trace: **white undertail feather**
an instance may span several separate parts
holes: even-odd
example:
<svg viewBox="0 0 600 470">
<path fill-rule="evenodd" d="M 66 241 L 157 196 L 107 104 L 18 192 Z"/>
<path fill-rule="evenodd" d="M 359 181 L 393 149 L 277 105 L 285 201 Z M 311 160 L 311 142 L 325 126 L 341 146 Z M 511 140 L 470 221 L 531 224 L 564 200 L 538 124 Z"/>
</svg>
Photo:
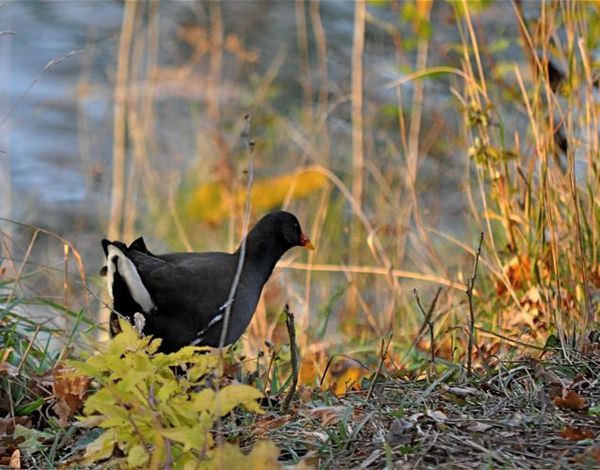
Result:
<svg viewBox="0 0 600 470">
<path fill-rule="evenodd" d="M 109 293 L 111 299 L 114 300 L 113 289 L 114 274 L 116 271 L 116 267 L 114 262 L 107 255 L 106 262 L 106 274 L 105 274 L 107 285 L 107 289 Z"/>
<path fill-rule="evenodd" d="M 138 336 L 143 337 L 143 331 L 145 324 L 145 318 L 143 314 L 137 311 L 134 315 L 134 326 L 137 332 L 138 332 Z"/>
<path fill-rule="evenodd" d="M 128 287 L 130 293 L 134 301 L 142 307 L 144 313 L 149 313 L 156 307 L 148 291 L 144 285 L 136 268 L 132 261 L 118 248 L 114 245 L 109 245 L 107 257 L 107 279 L 109 295 L 114 299 L 112 288 L 114 279 L 114 274 L 117 270 Z M 116 266 L 112 259 L 117 258 Z"/>
</svg>

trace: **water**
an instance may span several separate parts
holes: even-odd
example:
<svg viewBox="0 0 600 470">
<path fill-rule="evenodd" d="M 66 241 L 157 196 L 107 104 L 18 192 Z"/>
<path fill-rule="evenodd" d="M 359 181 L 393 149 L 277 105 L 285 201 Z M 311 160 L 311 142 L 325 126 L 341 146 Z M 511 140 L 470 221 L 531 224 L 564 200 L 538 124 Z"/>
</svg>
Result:
<svg viewBox="0 0 600 470">
<path fill-rule="evenodd" d="M 93 274 L 102 263 L 99 242 L 108 226 L 112 179 L 113 129 L 113 98 L 118 49 L 124 9 L 122 2 L 49 2 L 27 1 L 5 3 L 0 15 L 0 89 L 0 163 L 0 215 L 49 229 L 72 241 L 81 252 L 88 272 Z M 181 36 L 185 26 L 194 27 L 209 43 L 214 3 L 162 2 L 158 18 L 159 38 L 158 75 L 136 84 L 143 93 L 153 92 L 155 127 L 143 137 L 150 176 L 134 163 L 133 171 L 144 178 L 135 191 L 138 219 L 133 227 L 167 249 L 166 231 L 156 228 L 162 224 L 172 225 L 166 204 L 169 191 L 194 173 L 204 182 L 215 178 L 223 161 L 237 167 L 243 159 L 235 127 L 242 115 L 251 110 L 256 124 L 252 131 L 259 144 L 257 176 L 268 176 L 300 167 L 312 130 L 302 115 L 303 89 L 308 79 L 317 95 L 319 88 L 318 54 L 312 26 L 308 26 L 310 77 L 304 77 L 298 44 L 294 2 L 222 2 L 221 11 L 226 46 L 216 88 L 207 93 L 211 69 L 209 53 L 194 62 L 194 48 Z M 468 163 L 464 144 L 456 134 L 460 115 L 446 79 L 427 81 L 422 130 L 425 152 L 420 158 L 418 189 L 426 224 L 460 235 L 466 231 L 466 202 L 462 184 Z M 354 7 L 351 1 L 323 1 L 319 10 L 327 40 L 328 97 L 331 109 L 327 119 L 331 148 L 328 165 L 348 182 L 351 169 L 350 81 Z M 400 76 L 392 42 L 380 29 L 368 25 L 365 50 L 365 120 L 367 149 L 384 175 L 402 168 L 405 156 L 390 151 L 390 142 L 398 145 L 397 118 L 384 116 L 383 105 L 395 106 L 395 92 L 384 85 Z M 451 8 L 444 2 L 433 11 L 434 33 L 430 47 L 429 66 L 456 62 L 456 54 L 448 46 L 458 39 L 455 25 L 451 24 Z M 495 21 L 512 10 L 509 4 L 498 3 L 489 9 L 480 22 L 517 39 L 515 23 Z M 369 12 L 383 20 L 400 26 L 404 39 L 413 35 L 411 23 L 399 21 L 397 13 L 369 7 Z M 224 249 L 222 237 L 203 227 L 201 248 Z M 50 241 L 35 253 L 39 257 L 46 248 L 54 251 L 44 255 L 50 263 L 62 259 L 62 245 Z M 255 98 L 281 53 L 281 67 L 272 77 L 262 102 Z M 308 161 L 323 162 L 321 139 L 316 139 Z M 415 51 L 410 50 L 399 60 L 404 67 L 414 67 Z M 414 84 L 403 86 L 404 102 L 408 109 Z M 218 122 L 211 121 L 210 106 L 215 99 L 219 108 Z M 145 38 L 149 30 L 139 27 L 133 36 L 138 42 Z M 149 217 L 151 204 L 162 206 L 158 216 Z M 132 162 L 135 148 L 130 140 L 126 154 Z M 138 9 L 147 9 L 141 21 L 149 20 L 147 5 L 139 1 Z M 20 231 L 25 246 L 31 232 Z M 382 226 L 395 220 L 376 220 Z M 153 187 L 143 186 L 154 177 Z"/>
</svg>

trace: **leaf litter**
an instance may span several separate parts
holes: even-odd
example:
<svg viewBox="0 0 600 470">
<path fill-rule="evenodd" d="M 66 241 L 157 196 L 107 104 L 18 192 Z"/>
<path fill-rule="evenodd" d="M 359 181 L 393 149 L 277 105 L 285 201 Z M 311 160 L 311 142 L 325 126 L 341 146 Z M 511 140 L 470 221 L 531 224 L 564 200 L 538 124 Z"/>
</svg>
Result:
<svg viewBox="0 0 600 470">
<path fill-rule="evenodd" d="M 595 351 L 589 354 L 571 357 L 567 361 L 557 354 L 543 361 L 527 358 L 511 363 L 501 363 L 496 369 L 478 377 L 465 378 L 458 366 L 454 373 L 444 374 L 439 379 L 405 380 L 388 374 L 374 386 L 370 398 L 366 401 L 368 385 L 339 396 L 331 393 L 313 393 L 311 401 L 306 394 L 294 401 L 291 418 L 283 419 L 273 410 L 268 415 L 273 426 L 264 426 L 265 417 L 260 417 L 242 433 L 250 444 L 255 438 L 254 428 L 260 429 L 260 438 L 267 438 L 276 443 L 281 450 L 280 462 L 286 465 L 296 464 L 303 468 L 385 468 L 391 463 L 397 468 L 594 468 L 600 466 L 600 416 L 595 411 L 600 403 L 600 387 L 596 384 L 600 373 L 600 353 Z"/>
</svg>

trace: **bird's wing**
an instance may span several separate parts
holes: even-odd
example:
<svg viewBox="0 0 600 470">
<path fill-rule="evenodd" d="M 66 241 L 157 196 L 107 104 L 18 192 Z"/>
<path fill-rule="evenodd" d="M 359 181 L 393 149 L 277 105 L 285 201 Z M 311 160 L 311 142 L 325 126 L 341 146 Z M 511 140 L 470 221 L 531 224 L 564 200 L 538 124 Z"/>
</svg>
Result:
<svg viewBox="0 0 600 470">
<path fill-rule="evenodd" d="M 128 254 L 133 262 L 144 284 L 150 293 L 160 315 L 180 318 L 189 322 L 190 327 L 198 327 L 208 324 L 228 297 L 229 291 L 235 272 L 235 261 L 232 255 L 224 253 L 193 253 L 160 255 L 154 256 L 135 251 Z"/>
</svg>

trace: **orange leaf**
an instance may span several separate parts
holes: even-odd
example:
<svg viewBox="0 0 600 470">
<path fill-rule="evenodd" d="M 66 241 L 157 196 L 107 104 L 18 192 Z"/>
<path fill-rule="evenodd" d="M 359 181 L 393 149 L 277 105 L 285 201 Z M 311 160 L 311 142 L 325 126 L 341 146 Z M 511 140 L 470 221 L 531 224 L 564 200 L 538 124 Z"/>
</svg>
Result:
<svg viewBox="0 0 600 470">
<path fill-rule="evenodd" d="M 584 410 L 588 408 L 588 404 L 586 399 L 572 390 L 568 390 L 564 389 L 562 395 L 563 396 L 556 396 L 553 400 L 555 405 L 561 408 L 579 411 L 580 410 Z"/>
<path fill-rule="evenodd" d="M 316 359 L 310 356 L 303 357 L 301 362 L 299 374 L 299 383 L 305 385 L 313 385 L 319 381 L 320 377 Z"/>
<path fill-rule="evenodd" d="M 60 426 L 67 426 L 70 420 L 82 405 L 88 391 L 91 380 L 89 377 L 79 376 L 74 374 L 74 369 L 69 368 L 59 365 L 53 372 L 53 390 L 54 396 L 58 399 L 53 407 L 53 411 L 58 415 Z"/>
<path fill-rule="evenodd" d="M 331 390 L 334 395 L 339 396 L 344 394 L 353 389 L 357 390 L 360 389 L 360 383 L 362 378 L 369 375 L 370 371 L 363 366 L 357 361 L 348 357 L 341 357 L 332 364 L 329 369 L 324 380 L 323 387 Z"/>
<path fill-rule="evenodd" d="M 504 277 L 508 280 L 511 287 L 516 290 L 522 287 L 525 282 L 530 280 L 531 276 L 531 263 L 529 257 L 516 255 L 512 258 L 507 265 L 503 267 Z M 496 286 L 496 291 L 498 295 L 501 295 L 509 290 L 502 280 L 498 280 Z"/>
<path fill-rule="evenodd" d="M 573 441 L 578 441 L 586 439 L 590 439 L 594 437 L 594 435 L 591 429 L 587 427 L 574 427 L 567 425 L 561 432 L 561 436 L 566 439 Z"/>
<path fill-rule="evenodd" d="M 9 464 L 9 468 L 14 469 L 21 469 L 21 459 L 20 450 L 16 449 L 12 454 L 10 458 Z"/>
</svg>

